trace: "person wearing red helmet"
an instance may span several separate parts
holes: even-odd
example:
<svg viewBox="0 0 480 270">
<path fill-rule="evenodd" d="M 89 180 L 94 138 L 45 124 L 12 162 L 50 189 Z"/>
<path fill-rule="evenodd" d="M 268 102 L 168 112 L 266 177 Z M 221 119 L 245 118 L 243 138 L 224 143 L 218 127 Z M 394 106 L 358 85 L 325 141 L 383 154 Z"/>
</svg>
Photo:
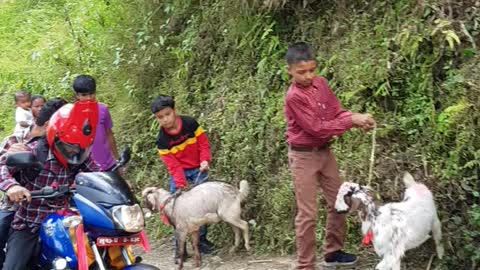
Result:
<svg viewBox="0 0 480 270">
<path fill-rule="evenodd" d="M 96 101 L 88 100 L 65 105 L 55 112 L 48 123 L 46 136 L 35 143 L 26 145 L 29 150 L 38 160 L 43 161 L 43 166 L 45 170 L 39 171 L 35 177 L 31 178 L 31 171 L 17 171 L 13 168 L 9 168 L 6 164 L 7 155 L 0 156 L 0 188 L 9 198 L 13 202 L 19 203 L 25 200 L 29 203 L 20 205 L 13 220 L 8 240 L 6 256 L 3 269 L 16 270 L 22 270 L 27 269 L 28 260 L 33 254 L 35 246 L 39 236 L 39 228 L 43 219 L 55 211 L 55 207 L 43 200 L 31 200 L 30 192 L 51 185 L 54 181 L 60 185 L 73 184 L 75 176 L 80 172 L 100 171 L 100 167 L 90 157 L 91 146 L 93 142 L 98 119 L 98 105 Z M 16 178 L 12 177 L 16 173 L 20 174 Z"/>
<path fill-rule="evenodd" d="M 54 154 L 58 161 L 65 167 L 69 165 L 80 165 L 89 157 L 94 139 L 98 120 L 98 106 L 96 101 L 90 100 L 78 102 L 74 105 L 68 104 L 62 107 L 58 112 L 53 115 L 47 128 L 46 139 Z M 79 117 L 83 115 L 88 115 L 88 117 Z"/>
</svg>

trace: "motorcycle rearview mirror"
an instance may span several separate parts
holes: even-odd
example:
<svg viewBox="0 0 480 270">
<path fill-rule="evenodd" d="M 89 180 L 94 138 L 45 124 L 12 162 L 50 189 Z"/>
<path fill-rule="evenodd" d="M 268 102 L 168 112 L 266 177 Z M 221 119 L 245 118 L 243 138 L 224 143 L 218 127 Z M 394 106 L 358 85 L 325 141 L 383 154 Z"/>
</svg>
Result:
<svg viewBox="0 0 480 270">
<path fill-rule="evenodd" d="M 20 169 L 37 168 L 35 169 L 42 170 L 44 165 L 40 163 L 36 157 L 30 152 L 16 152 L 18 153 L 14 153 L 8 154 L 6 161 L 6 165 L 12 167 L 14 167 Z"/>
<path fill-rule="evenodd" d="M 118 162 L 120 166 L 123 166 L 130 161 L 131 157 L 131 151 L 130 147 L 127 147 L 121 152 L 120 157 L 119 162 Z"/>
</svg>

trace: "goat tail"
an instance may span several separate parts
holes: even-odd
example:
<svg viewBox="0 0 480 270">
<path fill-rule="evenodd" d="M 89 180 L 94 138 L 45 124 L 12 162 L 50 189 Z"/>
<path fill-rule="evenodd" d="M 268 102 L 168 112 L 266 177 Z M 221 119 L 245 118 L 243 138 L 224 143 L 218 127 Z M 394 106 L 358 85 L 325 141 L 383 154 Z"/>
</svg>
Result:
<svg viewBox="0 0 480 270">
<path fill-rule="evenodd" d="M 249 185 L 247 181 L 245 180 L 241 180 L 239 186 L 239 197 L 240 201 L 244 201 L 248 195 L 249 193 Z"/>
<path fill-rule="evenodd" d="M 413 177 L 409 172 L 405 172 L 403 177 L 403 181 L 406 187 L 408 188 L 415 184 L 416 182 Z"/>
</svg>

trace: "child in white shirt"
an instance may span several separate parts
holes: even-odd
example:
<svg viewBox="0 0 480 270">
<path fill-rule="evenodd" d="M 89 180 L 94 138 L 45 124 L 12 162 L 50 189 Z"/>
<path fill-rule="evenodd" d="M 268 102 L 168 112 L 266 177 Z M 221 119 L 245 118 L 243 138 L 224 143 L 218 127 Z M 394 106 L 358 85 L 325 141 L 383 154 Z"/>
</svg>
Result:
<svg viewBox="0 0 480 270">
<path fill-rule="evenodd" d="M 30 108 L 31 104 L 31 97 L 29 92 L 23 90 L 16 93 L 15 94 L 16 111 L 15 116 L 16 128 L 15 126 L 14 134 L 18 137 L 24 138 L 28 134 L 30 127 L 33 123 L 33 116 Z"/>
</svg>

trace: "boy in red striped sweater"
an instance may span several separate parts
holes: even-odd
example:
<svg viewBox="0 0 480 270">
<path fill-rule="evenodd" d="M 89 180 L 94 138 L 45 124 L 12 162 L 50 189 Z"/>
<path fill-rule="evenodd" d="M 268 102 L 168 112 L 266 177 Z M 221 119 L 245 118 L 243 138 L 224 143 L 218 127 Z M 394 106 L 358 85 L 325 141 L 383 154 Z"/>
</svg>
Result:
<svg viewBox="0 0 480 270">
<path fill-rule="evenodd" d="M 175 108 L 175 102 L 173 96 L 163 96 L 163 95 L 153 101 L 151 109 L 161 127 L 157 140 L 158 153 L 165 164 L 170 174 L 170 192 L 174 194 L 177 190 L 185 187 L 189 184 L 195 185 L 200 184 L 206 181 L 208 176 L 209 163 L 211 159 L 210 148 L 209 142 L 205 132 L 195 119 L 191 117 L 182 115 L 177 115 Z M 200 230 L 200 240 L 199 247 L 201 252 L 205 254 L 211 253 L 214 248 L 212 243 L 206 239 L 207 229 L 204 225 Z M 175 247 L 175 261 L 177 261 L 177 252 Z"/>
</svg>

